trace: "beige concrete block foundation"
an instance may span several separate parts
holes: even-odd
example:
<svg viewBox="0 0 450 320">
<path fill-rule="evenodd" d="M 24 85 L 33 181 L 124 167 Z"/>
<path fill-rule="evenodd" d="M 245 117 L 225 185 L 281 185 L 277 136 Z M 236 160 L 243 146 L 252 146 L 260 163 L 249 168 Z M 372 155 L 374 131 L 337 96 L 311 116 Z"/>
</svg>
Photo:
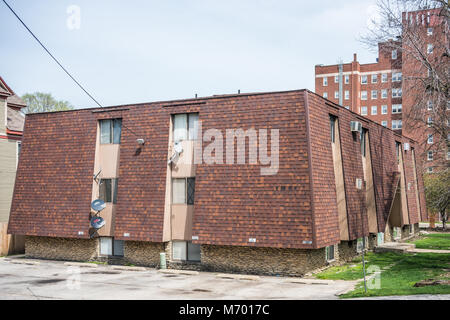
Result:
<svg viewBox="0 0 450 320">
<path fill-rule="evenodd" d="M 25 255 L 30 258 L 35 258 L 56 260 L 79 261 L 94 261 L 98 254 L 98 239 L 74 239 L 62 238 L 42 237 L 26 236 L 25 241 Z"/>
</svg>

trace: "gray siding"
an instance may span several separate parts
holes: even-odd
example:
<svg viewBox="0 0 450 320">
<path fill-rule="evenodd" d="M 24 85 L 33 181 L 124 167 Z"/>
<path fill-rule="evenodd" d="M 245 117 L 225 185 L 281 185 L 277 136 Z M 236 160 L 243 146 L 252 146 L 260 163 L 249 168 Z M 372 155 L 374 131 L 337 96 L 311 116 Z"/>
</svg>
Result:
<svg viewBox="0 0 450 320">
<path fill-rule="evenodd" d="M 16 167 L 17 141 L 2 139 L 0 139 L 0 222 L 8 222 L 13 191 L 16 173 Z"/>
</svg>

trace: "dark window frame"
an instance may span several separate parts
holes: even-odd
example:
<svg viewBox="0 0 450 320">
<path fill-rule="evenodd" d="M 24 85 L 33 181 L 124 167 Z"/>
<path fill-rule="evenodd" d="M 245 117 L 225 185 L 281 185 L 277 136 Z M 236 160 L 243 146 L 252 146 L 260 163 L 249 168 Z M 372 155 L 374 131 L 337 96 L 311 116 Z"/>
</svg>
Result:
<svg viewBox="0 0 450 320">
<path fill-rule="evenodd" d="M 100 144 L 121 144 L 122 123 L 122 119 L 120 118 L 116 118 L 118 119 L 103 119 L 99 120 L 100 132 Z M 108 142 L 104 142 L 102 138 L 103 127 L 107 122 L 109 125 L 109 131 L 108 138 L 109 136 Z M 116 125 L 119 124 L 121 125 Z M 116 133 L 119 132 L 118 134 Z"/>
<path fill-rule="evenodd" d="M 117 204 L 117 198 L 118 182 L 119 178 L 103 178 L 105 179 L 101 179 L 99 187 L 99 199 L 103 200 L 106 204 L 107 203 Z M 101 186 L 104 185 L 104 187 Z M 105 189 L 102 188 L 107 188 Z"/>
</svg>

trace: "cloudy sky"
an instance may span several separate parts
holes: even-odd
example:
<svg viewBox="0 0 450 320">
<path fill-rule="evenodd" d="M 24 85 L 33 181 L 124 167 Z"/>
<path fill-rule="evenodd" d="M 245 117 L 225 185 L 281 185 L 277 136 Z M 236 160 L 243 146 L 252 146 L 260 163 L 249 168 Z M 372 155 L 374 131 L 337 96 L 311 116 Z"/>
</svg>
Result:
<svg viewBox="0 0 450 320">
<path fill-rule="evenodd" d="M 340 58 L 347 62 L 351 60 L 355 51 L 361 63 L 375 62 L 376 53 L 363 46 L 357 38 L 366 31 L 376 0 L 324 0 L 320 1 L 286 0 L 158 0 L 132 0 L 128 1 L 102 0 L 89 1 L 79 0 L 7 0 L 30 28 L 71 73 L 105 106 L 112 105 L 184 98 L 225 93 L 285 90 L 307 88 L 314 90 L 314 64 L 335 64 Z M 38 91 L 52 93 L 56 98 L 67 100 L 78 108 L 96 106 L 62 71 L 27 32 L 0 0 L 0 28 L 2 35 L 0 54 L 0 74 L 18 95 Z M 79 28 L 71 10 L 74 6 L 80 10 Z"/>
</svg>

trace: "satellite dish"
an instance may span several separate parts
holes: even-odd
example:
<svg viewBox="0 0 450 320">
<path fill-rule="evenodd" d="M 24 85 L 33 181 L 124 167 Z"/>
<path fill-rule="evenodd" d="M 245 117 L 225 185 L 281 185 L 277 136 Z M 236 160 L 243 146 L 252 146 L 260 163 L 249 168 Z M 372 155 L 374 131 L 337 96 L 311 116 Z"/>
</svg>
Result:
<svg viewBox="0 0 450 320">
<path fill-rule="evenodd" d="M 106 222 L 105 221 L 102 217 L 96 216 L 94 216 L 91 220 L 91 226 L 95 229 L 99 229 L 104 226 Z"/>
<path fill-rule="evenodd" d="M 175 142 L 174 147 L 174 153 L 170 158 L 168 162 L 168 164 L 170 164 L 176 161 L 179 157 L 179 156 L 183 151 L 183 150 L 182 146 L 180 142 Z"/>
<path fill-rule="evenodd" d="M 91 204 L 91 208 L 96 211 L 100 211 L 104 209 L 105 209 L 106 205 L 104 201 L 100 199 L 95 199 Z"/>
<path fill-rule="evenodd" d="M 183 150 L 181 143 L 177 142 L 179 143 L 175 143 L 174 147 L 174 151 L 179 154 L 184 151 Z"/>
</svg>

